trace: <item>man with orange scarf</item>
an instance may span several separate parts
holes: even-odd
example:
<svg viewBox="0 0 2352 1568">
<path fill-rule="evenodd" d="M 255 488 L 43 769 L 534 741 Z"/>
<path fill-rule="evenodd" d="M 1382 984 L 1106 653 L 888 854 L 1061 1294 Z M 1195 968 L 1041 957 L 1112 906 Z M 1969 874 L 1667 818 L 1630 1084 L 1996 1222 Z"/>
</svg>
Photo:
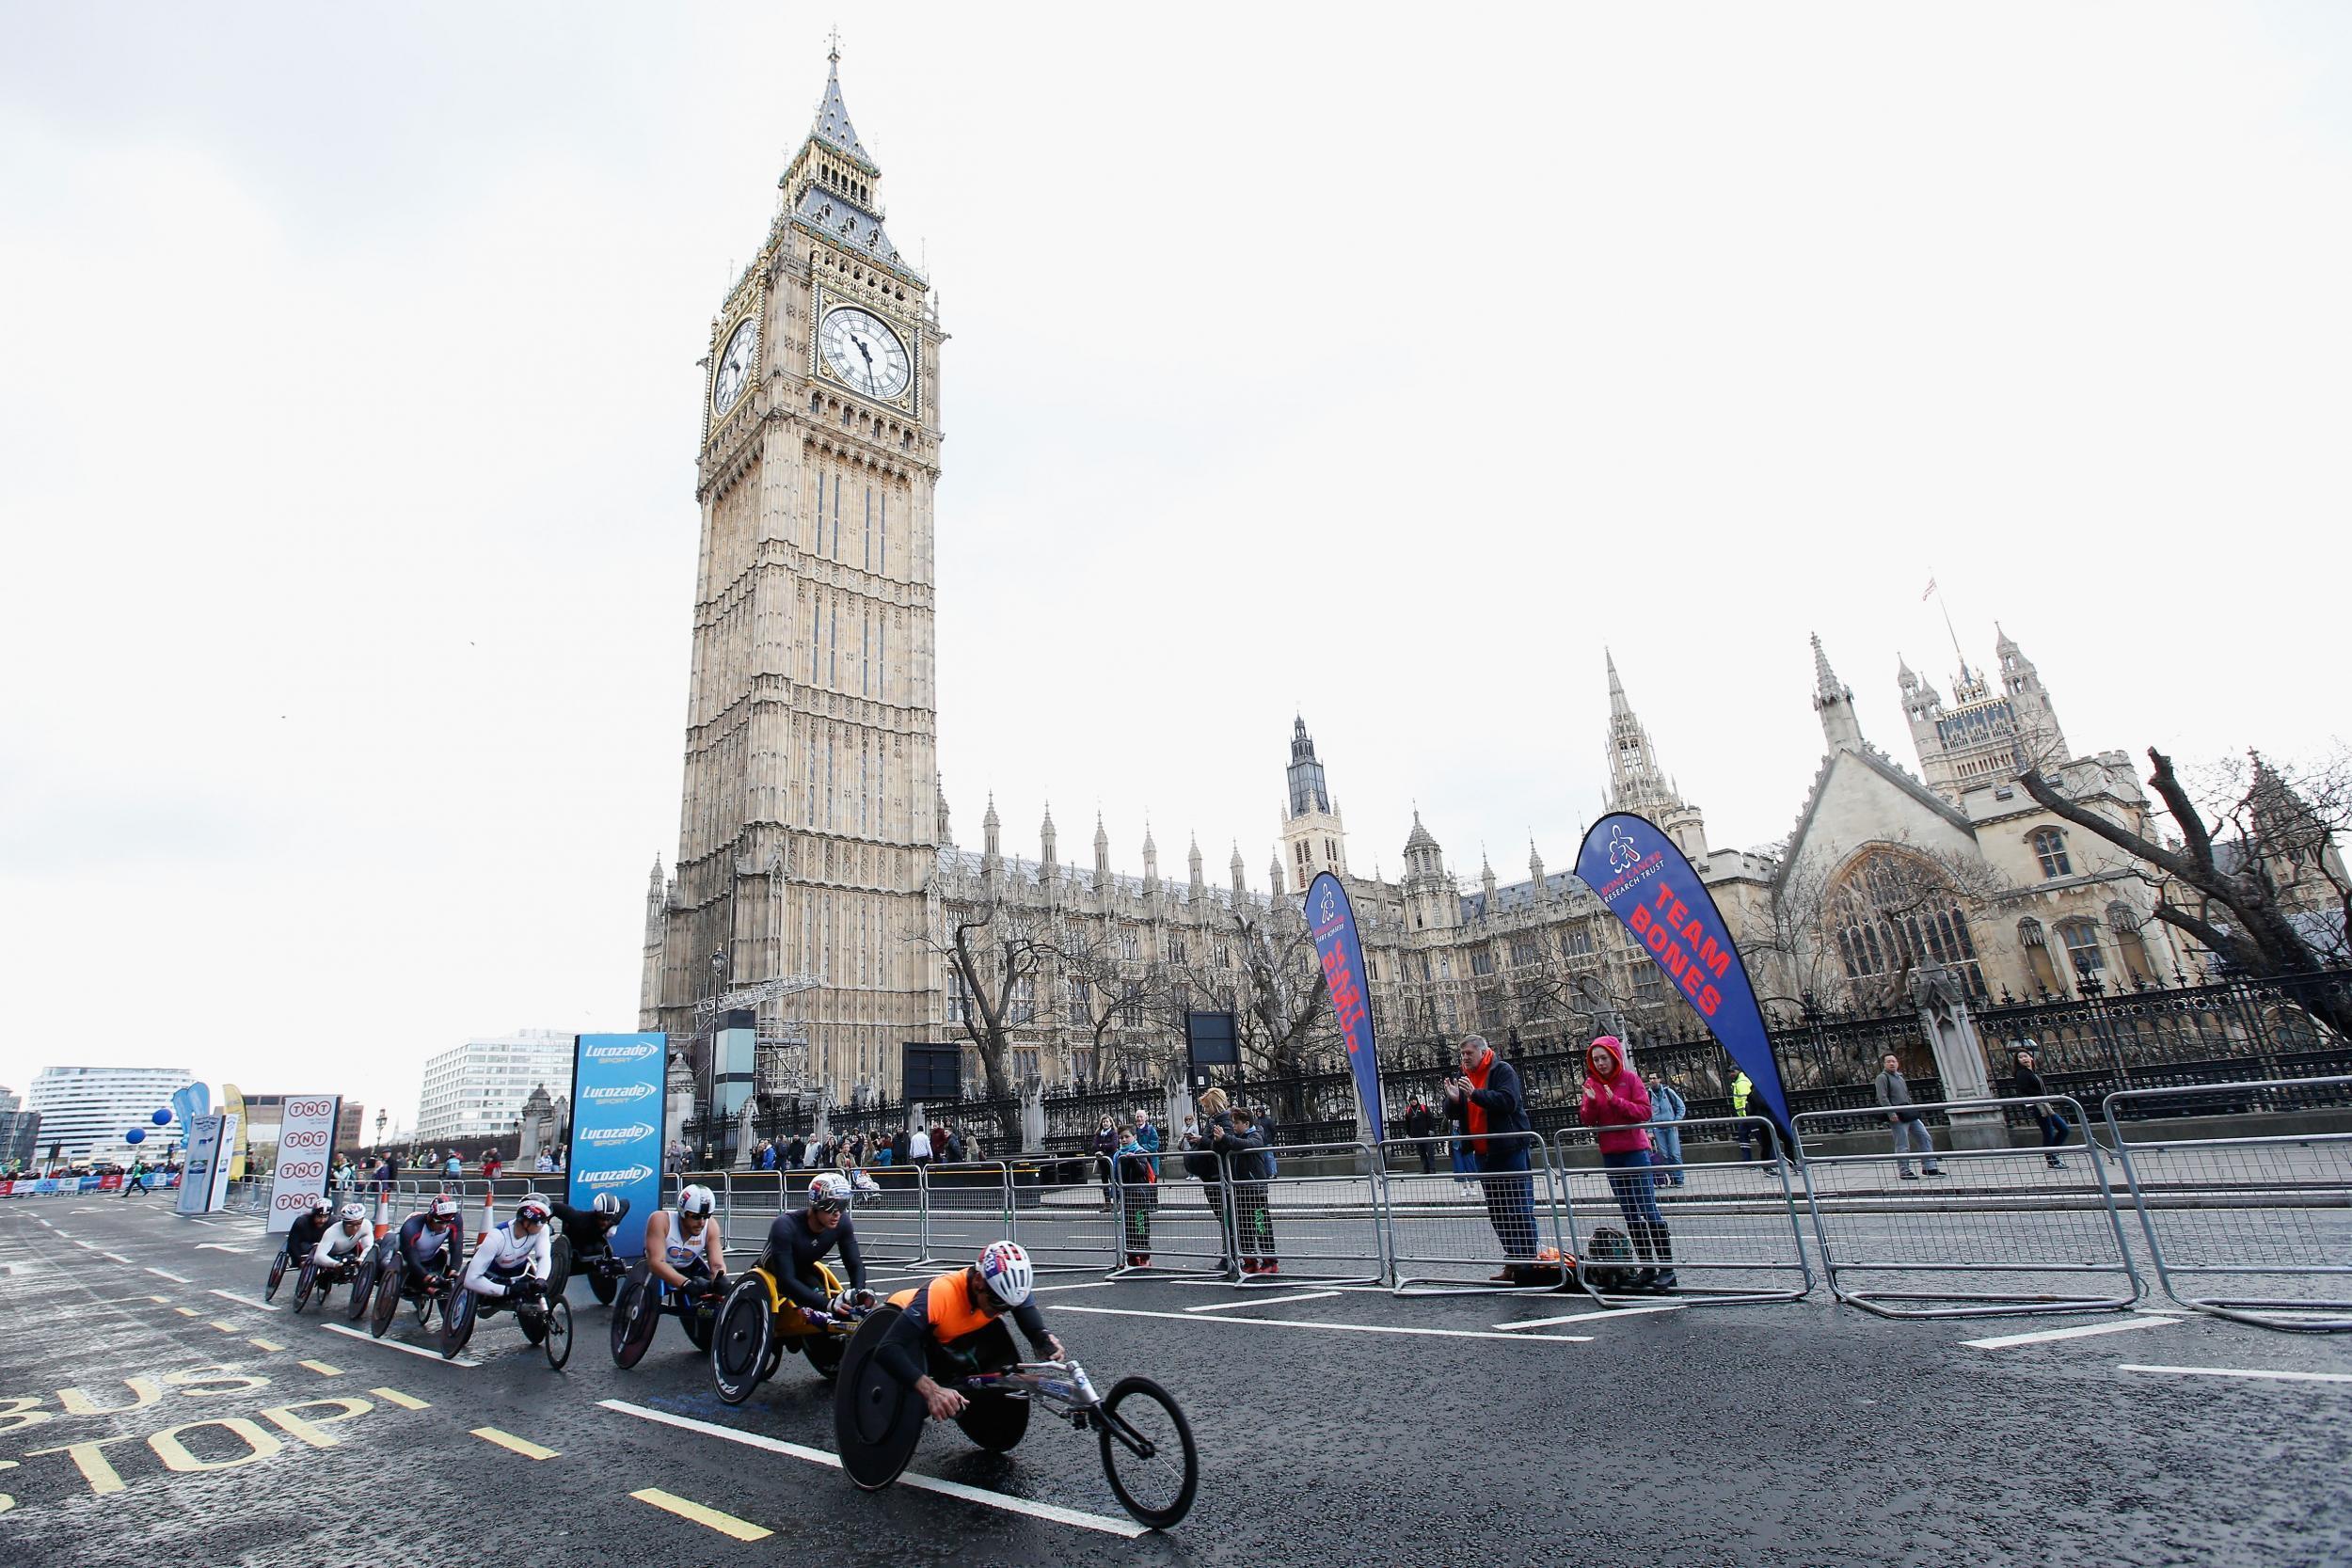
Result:
<svg viewBox="0 0 2352 1568">
<path fill-rule="evenodd" d="M 1492 1278 L 1497 1282 L 1514 1282 L 1521 1276 L 1511 1265 L 1535 1261 L 1537 1239 L 1530 1170 L 1530 1123 L 1516 1069 L 1500 1059 L 1481 1036 L 1470 1035 L 1462 1041 L 1459 1053 L 1461 1076 L 1447 1080 L 1444 1092 L 1447 1114 L 1459 1120 L 1473 1169 L 1480 1174 L 1489 1221 L 1502 1248 L 1507 1266 Z"/>
</svg>

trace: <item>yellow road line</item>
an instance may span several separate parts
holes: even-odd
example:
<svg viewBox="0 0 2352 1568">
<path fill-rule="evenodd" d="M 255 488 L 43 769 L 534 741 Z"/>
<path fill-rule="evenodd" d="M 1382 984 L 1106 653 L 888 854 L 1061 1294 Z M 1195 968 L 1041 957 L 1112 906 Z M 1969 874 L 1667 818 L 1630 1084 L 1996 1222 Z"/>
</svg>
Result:
<svg viewBox="0 0 2352 1568">
<path fill-rule="evenodd" d="M 238 1326 L 216 1320 L 211 1320 L 208 1324 L 224 1333 L 235 1333 L 239 1332 Z"/>
<path fill-rule="evenodd" d="M 558 1457 L 558 1451 L 546 1448 L 493 1427 L 471 1428 L 471 1434 L 532 1460 L 544 1460 Z"/>
<path fill-rule="evenodd" d="M 266 1352 L 282 1352 L 287 1348 L 284 1344 L 260 1338 L 251 1338 L 248 1342 Z"/>
<path fill-rule="evenodd" d="M 429 1408 L 429 1402 L 415 1398 L 398 1390 L 386 1386 L 377 1386 L 368 1391 L 404 1408 L 414 1410 Z"/>
<path fill-rule="evenodd" d="M 330 1377 L 342 1375 L 341 1370 L 320 1361 L 305 1359 L 299 1362 L 299 1365 L 323 1376 Z"/>
<path fill-rule="evenodd" d="M 185 1307 L 174 1307 L 174 1311 L 185 1317 L 193 1318 L 199 1315 L 196 1310 Z"/>
<path fill-rule="evenodd" d="M 632 1497 L 743 1542 L 755 1542 L 774 1533 L 769 1529 L 657 1488 L 644 1488 L 629 1494 Z"/>
<path fill-rule="evenodd" d="M 152 1302 L 161 1305 L 170 1305 L 170 1298 L 163 1295 L 151 1294 L 149 1299 Z"/>
</svg>

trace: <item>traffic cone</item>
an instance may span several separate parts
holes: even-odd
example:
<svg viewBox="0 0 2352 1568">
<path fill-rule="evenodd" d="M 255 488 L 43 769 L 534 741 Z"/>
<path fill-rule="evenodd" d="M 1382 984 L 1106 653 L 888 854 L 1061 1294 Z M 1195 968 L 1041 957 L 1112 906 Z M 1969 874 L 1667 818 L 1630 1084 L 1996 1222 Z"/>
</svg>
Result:
<svg viewBox="0 0 2352 1568">
<path fill-rule="evenodd" d="M 481 1231 L 477 1238 L 477 1245 L 481 1240 L 486 1238 L 495 1225 L 494 1212 L 494 1196 L 485 1190 Z"/>
<path fill-rule="evenodd" d="M 391 1227 L 388 1187 L 389 1182 L 380 1186 L 373 1222 L 374 1240 L 380 1242 Z"/>
</svg>

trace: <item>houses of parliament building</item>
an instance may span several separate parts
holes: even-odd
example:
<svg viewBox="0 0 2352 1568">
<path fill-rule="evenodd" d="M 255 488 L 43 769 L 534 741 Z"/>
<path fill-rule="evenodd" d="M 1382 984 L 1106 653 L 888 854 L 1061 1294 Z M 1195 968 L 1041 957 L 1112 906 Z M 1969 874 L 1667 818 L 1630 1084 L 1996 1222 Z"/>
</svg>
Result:
<svg viewBox="0 0 2352 1568">
<path fill-rule="evenodd" d="M 834 58 L 813 126 L 784 169 L 771 229 L 712 317 L 696 485 L 701 519 L 677 848 L 667 874 L 657 859 L 646 895 L 640 1027 L 666 1031 L 684 1055 L 726 1010 L 755 1015 L 762 1088 L 824 1091 L 839 1103 L 898 1091 L 901 1042 L 964 1039 L 965 983 L 942 955 L 954 921 L 981 913 L 1048 955 L 1009 987 L 1016 1067 L 1053 1084 L 1180 1060 L 1183 1007 L 1234 1009 L 1270 1038 L 1311 1007 L 1319 974 L 1301 938 L 1298 897 L 1318 871 L 1342 877 L 1356 904 L 1383 1045 L 1480 1031 L 1534 1044 L 1615 1019 L 1636 1031 L 1694 1032 L 1656 971 L 1588 889 L 1529 846 L 1525 878 L 1459 877 L 1417 812 L 1397 879 L 1364 877 L 1353 866 L 1342 813 L 1303 718 L 1293 728 L 1274 859 L 1253 887 L 1239 846 L 1213 882 L 1197 840 L 1168 878 L 1147 829 L 1139 875 L 1116 869 L 1099 819 L 1086 862 L 1065 861 L 1049 810 L 1029 846 L 1008 854 L 993 800 L 976 850 L 957 847 L 939 788 L 934 658 L 934 494 L 940 472 L 940 324 L 928 281 L 888 238 L 877 193 L 882 172 L 849 119 Z M 1817 638 L 1814 705 L 1825 753 L 1787 841 L 1761 851 L 1712 847 L 1700 808 L 1678 795 L 1610 660 L 1609 801 L 1658 822 L 1700 868 L 1739 939 L 1760 997 L 1888 1005 L 1917 964 L 1948 964 L 1985 995 L 2167 974 L 2180 961 L 2150 917 L 2153 895 L 2091 839 L 2035 806 L 2014 779 L 2034 764 L 2076 801 L 2144 830 L 2151 811 L 2123 752 L 2072 756 L 2038 670 L 2004 633 L 1990 669 L 1962 665 L 1948 699 L 1905 666 L 1898 673 L 1917 774 L 1868 742 Z"/>
</svg>

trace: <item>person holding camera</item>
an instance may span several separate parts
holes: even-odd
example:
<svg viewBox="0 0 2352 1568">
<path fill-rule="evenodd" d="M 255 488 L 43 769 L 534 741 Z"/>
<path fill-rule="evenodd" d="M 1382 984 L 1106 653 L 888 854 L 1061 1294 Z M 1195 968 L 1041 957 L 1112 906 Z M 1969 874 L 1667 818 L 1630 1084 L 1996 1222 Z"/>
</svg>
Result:
<svg viewBox="0 0 2352 1568">
<path fill-rule="evenodd" d="M 1535 1261 L 1537 1234 L 1534 1211 L 1528 1132 L 1531 1127 L 1517 1069 L 1500 1058 L 1481 1035 L 1466 1036 L 1459 1049 L 1460 1074 L 1446 1080 L 1443 1096 L 1448 1115 L 1459 1119 L 1473 1171 L 1482 1188 L 1489 1222 L 1502 1249 L 1506 1267 L 1492 1278 L 1499 1283 L 1519 1279 L 1519 1268 Z"/>
</svg>

